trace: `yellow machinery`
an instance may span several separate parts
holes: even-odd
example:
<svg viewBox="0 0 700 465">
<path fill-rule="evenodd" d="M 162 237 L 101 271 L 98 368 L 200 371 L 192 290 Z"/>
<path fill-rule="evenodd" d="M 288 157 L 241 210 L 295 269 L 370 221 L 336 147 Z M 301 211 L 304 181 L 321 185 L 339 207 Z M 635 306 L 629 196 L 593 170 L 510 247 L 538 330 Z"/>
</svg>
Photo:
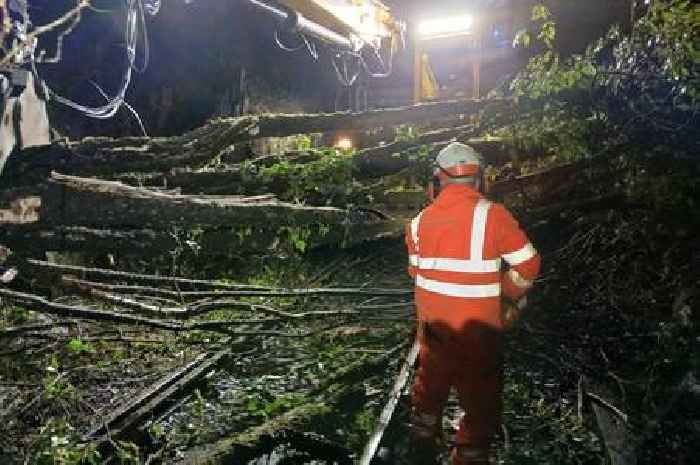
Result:
<svg viewBox="0 0 700 465">
<path fill-rule="evenodd" d="M 382 48 L 382 41 L 395 39 L 401 34 L 403 27 L 401 23 L 393 19 L 388 8 L 382 3 L 376 0 L 279 0 L 281 4 L 311 20 L 349 38 L 355 37 L 364 43 L 378 49 Z"/>
<path fill-rule="evenodd" d="M 247 0 L 253 5 L 271 15 L 278 20 L 280 30 L 297 34 L 302 38 L 308 50 L 314 58 L 318 57 L 315 45 L 307 39 L 312 38 L 326 45 L 331 51 L 331 60 L 341 85 L 350 88 L 363 70 L 369 77 L 385 77 L 391 74 L 394 54 L 403 42 L 405 24 L 393 18 L 387 6 L 376 0 Z M 279 46 L 288 50 L 281 42 L 276 35 Z"/>
<path fill-rule="evenodd" d="M 450 47 L 456 50 L 465 51 L 469 49 L 470 53 L 459 54 L 468 57 L 471 74 L 471 92 L 463 89 L 468 97 L 479 98 L 480 77 L 479 32 L 472 15 L 458 15 L 446 18 L 429 19 L 419 24 L 414 45 L 414 103 L 440 98 L 440 88 L 429 60 L 430 51 L 442 47 Z"/>
<path fill-rule="evenodd" d="M 482 66 L 507 62 L 512 54 L 513 7 L 509 1 L 504 0 L 489 9 L 483 8 L 478 11 L 464 12 L 441 17 L 427 18 L 418 24 L 414 33 L 414 80 L 413 99 L 414 103 L 441 98 L 451 98 L 464 97 L 479 98 L 482 85 Z"/>
<path fill-rule="evenodd" d="M 405 25 L 392 17 L 388 8 L 382 3 L 376 0 L 247 0 L 252 4 L 269 13 L 278 19 L 283 29 L 319 40 L 339 52 L 359 54 L 368 47 L 377 52 L 388 44 L 394 47 L 399 43 L 405 30 Z"/>
</svg>

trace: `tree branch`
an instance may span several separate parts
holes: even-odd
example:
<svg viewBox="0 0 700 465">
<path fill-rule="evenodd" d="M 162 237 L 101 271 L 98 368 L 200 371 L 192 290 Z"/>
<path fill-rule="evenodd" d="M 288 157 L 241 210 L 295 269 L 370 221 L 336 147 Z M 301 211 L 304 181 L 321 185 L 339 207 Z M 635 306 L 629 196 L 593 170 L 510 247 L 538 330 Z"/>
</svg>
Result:
<svg viewBox="0 0 700 465">
<path fill-rule="evenodd" d="M 30 43 L 41 35 L 56 29 L 74 20 L 79 17 L 84 9 L 90 7 L 90 0 L 77 0 L 75 7 L 60 17 L 45 25 L 36 28 L 26 36 L 25 40 L 14 45 L 0 61 L 0 66 L 5 66 L 11 63 L 13 58 L 20 50 L 25 43 Z"/>
</svg>

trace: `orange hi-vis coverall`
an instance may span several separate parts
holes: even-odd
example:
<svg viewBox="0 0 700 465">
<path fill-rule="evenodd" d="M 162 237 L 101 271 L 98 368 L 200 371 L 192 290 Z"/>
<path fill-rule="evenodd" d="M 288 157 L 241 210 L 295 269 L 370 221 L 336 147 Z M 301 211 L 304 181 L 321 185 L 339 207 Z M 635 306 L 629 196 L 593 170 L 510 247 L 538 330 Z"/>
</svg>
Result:
<svg viewBox="0 0 700 465">
<path fill-rule="evenodd" d="M 516 301 L 522 298 L 532 285 L 540 270 L 540 257 L 514 218 L 502 205 L 488 201 L 477 190 L 462 184 L 448 184 L 436 200 L 407 225 L 406 240 L 409 256 L 409 273 L 415 280 L 415 296 L 419 326 L 420 354 L 412 395 L 418 425 L 414 425 L 414 434 L 434 437 L 439 432 L 443 407 L 452 386 L 456 388 L 461 406 L 466 412 L 459 429 L 453 460 L 454 465 L 486 463 L 490 442 L 500 424 L 502 388 L 502 343 L 501 298 L 506 297 Z M 509 266 L 506 272 L 502 270 L 503 261 Z"/>
</svg>

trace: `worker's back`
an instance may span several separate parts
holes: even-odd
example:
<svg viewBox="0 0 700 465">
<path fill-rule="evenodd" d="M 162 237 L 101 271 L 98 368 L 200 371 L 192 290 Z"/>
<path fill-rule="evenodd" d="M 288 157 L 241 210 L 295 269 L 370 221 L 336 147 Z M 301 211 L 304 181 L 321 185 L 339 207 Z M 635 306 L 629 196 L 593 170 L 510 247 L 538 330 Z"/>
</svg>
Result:
<svg viewBox="0 0 700 465">
<path fill-rule="evenodd" d="M 434 203 L 413 220 L 407 239 L 411 256 L 411 272 L 416 278 L 416 303 L 420 321 L 441 322 L 456 330 L 463 328 L 470 320 L 501 328 L 500 299 L 502 295 L 515 299 L 529 286 L 539 270 L 539 258 L 517 223 L 502 205 L 488 201 L 477 191 L 465 185 L 454 184 L 447 186 Z M 504 257 L 513 269 L 505 276 L 501 273 L 501 261 Z"/>
</svg>

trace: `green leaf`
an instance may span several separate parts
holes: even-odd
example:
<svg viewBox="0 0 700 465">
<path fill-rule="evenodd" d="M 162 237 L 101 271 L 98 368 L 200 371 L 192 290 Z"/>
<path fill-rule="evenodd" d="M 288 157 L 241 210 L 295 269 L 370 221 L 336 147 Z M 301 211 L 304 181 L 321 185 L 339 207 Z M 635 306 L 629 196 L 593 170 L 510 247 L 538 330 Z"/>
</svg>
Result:
<svg viewBox="0 0 700 465">
<path fill-rule="evenodd" d="M 532 20 L 534 21 L 543 20 L 547 20 L 551 16 L 551 12 L 547 6 L 543 4 L 538 4 L 533 7 L 532 12 Z"/>
<path fill-rule="evenodd" d="M 77 354 L 90 353 L 94 353 L 95 349 L 88 343 L 86 343 L 81 340 L 76 338 L 70 340 L 67 346 L 70 351 Z"/>
<path fill-rule="evenodd" d="M 518 31 L 514 39 L 513 44 L 514 47 L 521 47 L 528 48 L 531 43 L 531 33 L 527 29 L 523 29 Z"/>
<path fill-rule="evenodd" d="M 556 36 L 556 24 L 552 21 L 546 21 L 542 26 L 540 31 L 538 35 L 538 39 L 544 41 L 546 45 L 550 48 L 552 47 Z"/>
</svg>

